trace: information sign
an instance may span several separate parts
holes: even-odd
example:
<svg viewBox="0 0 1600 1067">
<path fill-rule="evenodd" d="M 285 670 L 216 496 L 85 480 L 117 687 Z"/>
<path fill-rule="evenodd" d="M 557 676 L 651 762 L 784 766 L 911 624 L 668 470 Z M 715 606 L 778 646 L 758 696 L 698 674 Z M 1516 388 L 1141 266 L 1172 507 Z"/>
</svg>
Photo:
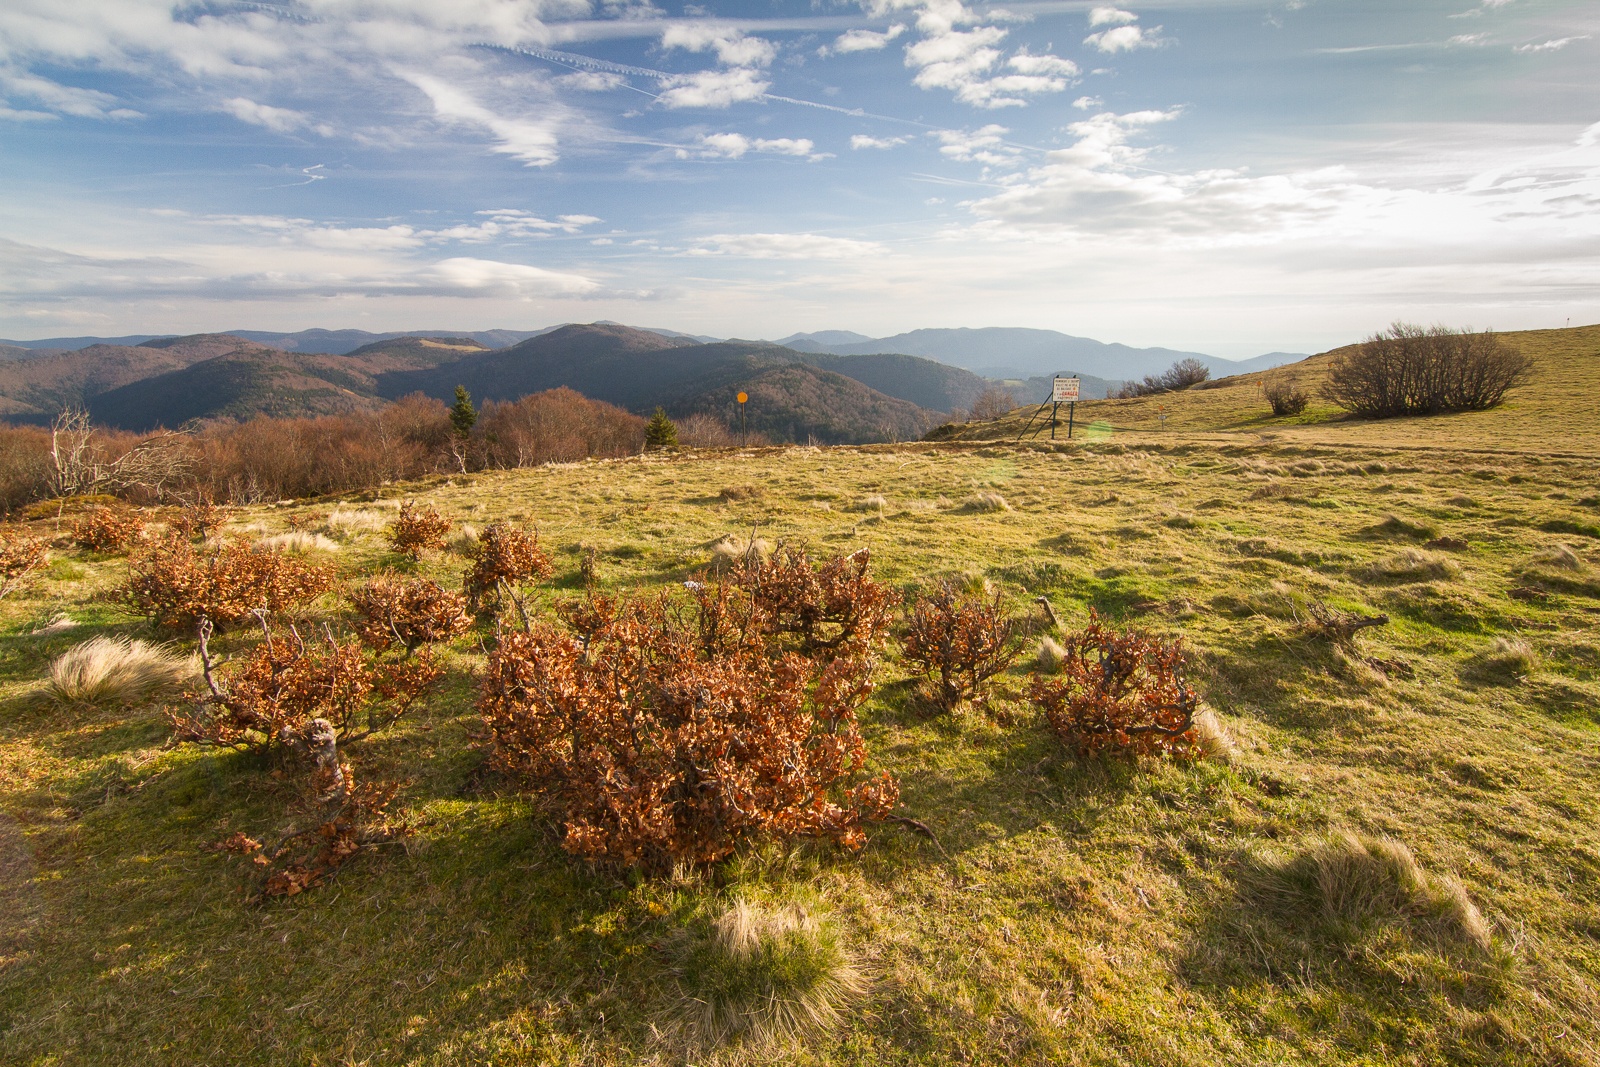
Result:
<svg viewBox="0 0 1600 1067">
<path fill-rule="evenodd" d="M 1057 377 L 1053 378 L 1053 386 L 1052 403 L 1069 403 L 1076 402 L 1079 398 L 1081 379 L 1076 377 Z"/>
</svg>

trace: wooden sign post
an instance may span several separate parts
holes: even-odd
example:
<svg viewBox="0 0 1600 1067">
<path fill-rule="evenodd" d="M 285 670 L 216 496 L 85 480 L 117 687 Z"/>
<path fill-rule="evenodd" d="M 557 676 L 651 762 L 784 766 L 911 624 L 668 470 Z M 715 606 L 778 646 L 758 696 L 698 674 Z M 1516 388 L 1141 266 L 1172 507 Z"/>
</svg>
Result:
<svg viewBox="0 0 1600 1067">
<path fill-rule="evenodd" d="M 747 435 L 745 413 L 745 406 L 748 400 L 747 392 L 741 391 L 737 393 L 736 399 L 739 406 L 740 424 L 741 448 L 747 445 Z"/>
</svg>

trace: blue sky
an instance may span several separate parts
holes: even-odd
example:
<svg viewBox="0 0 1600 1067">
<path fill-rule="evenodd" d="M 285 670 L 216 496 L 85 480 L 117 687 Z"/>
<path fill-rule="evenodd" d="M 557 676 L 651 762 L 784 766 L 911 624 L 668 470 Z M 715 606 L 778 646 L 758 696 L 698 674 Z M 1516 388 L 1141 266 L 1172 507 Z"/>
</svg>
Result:
<svg viewBox="0 0 1600 1067">
<path fill-rule="evenodd" d="M 0 7 L 0 337 L 298 328 L 525 328 L 602 318 L 725 336 L 776 337 L 800 330 L 848 328 L 876 336 L 924 326 L 1034 326 L 1110 340 L 1242 356 L 1272 349 L 1312 351 L 1361 337 L 1397 318 L 1509 329 L 1600 322 L 1600 5 L 1590 0 L 1178 0 L 1120 5 L 1038 0 L 995 6 L 936 0 L 676 4 L 675 0 L 6 0 Z"/>
</svg>

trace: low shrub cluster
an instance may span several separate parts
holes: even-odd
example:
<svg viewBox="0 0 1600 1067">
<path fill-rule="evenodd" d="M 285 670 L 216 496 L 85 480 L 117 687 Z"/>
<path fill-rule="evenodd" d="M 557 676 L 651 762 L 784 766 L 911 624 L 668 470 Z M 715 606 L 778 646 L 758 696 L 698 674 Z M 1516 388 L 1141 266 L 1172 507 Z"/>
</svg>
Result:
<svg viewBox="0 0 1600 1067">
<path fill-rule="evenodd" d="M 25 534 L 15 529 L 0 530 L 0 600 L 19 588 L 32 573 L 42 567 L 47 560 L 47 550 L 43 541 Z"/>
<path fill-rule="evenodd" d="M 1263 385 L 1263 392 L 1275 417 L 1285 417 L 1299 414 L 1304 411 L 1309 402 L 1309 396 L 1300 386 L 1297 379 L 1292 376 L 1283 376 L 1270 379 Z"/>
<path fill-rule="evenodd" d="M 1114 398 L 1125 399 L 1186 389 L 1209 380 L 1210 370 L 1197 359 L 1191 357 L 1177 361 L 1166 371 L 1159 375 L 1148 375 L 1140 382 L 1127 381 L 1113 394 Z"/>
<path fill-rule="evenodd" d="M 72 523 L 71 532 L 73 543 L 79 547 L 97 551 L 116 551 L 142 539 L 145 532 L 145 523 L 140 517 L 132 512 L 105 507 L 93 507 L 85 512 Z"/>
<path fill-rule="evenodd" d="M 448 640 L 466 631 L 470 624 L 465 596 L 444 589 L 431 580 L 406 578 L 393 574 L 381 574 L 352 592 L 351 600 L 358 617 L 357 629 L 362 640 L 371 647 L 381 650 L 397 643 L 409 653 L 424 645 Z"/>
<path fill-rule="evenodd" d="M 1500 404 L 1508 390 L 1527 380 L 1532 371 L 1532 360 L 1499 340 L 1495 333 L 1396 323 L 1350 351 L 1337 355 L 1329 365 L 1330 377 L 1323 390 L 1327 398 L 1359 417 L 1376 418 L 1486 409 Z"/>
<path fill-rule="evenodd" d="M 490 658 L 478 705 L 489 727 L 494 765 L 555 798 L 563 813 L 564 847 L 578 855 L 657 870 L 718 861 L 749 840 L 826 837 L 849 849 L 864 843 L 863 825 L 890 812 L 899 789 L 889 776 L 864 777 L 866 749 L 854 712 L 872 691 L 872 658 L 858 651 L 814 658 L 786 650 L 768 636 L 776 629 L 762 603 L 730 582 L 693 583 L 688 598 L 594 596 L 561 606 L 566 627 L 537 622 L 524 632 L 506 633 Z"/>
<path fill-rule="evenodd" d="M 764 559 L 757 553 L 748 553 L 730 575 L 733 583 L 750 595 L 760 609 L 769 634 L 793 637 L 804 654 L 859 654 L 876 650 L 886 635 L 900 600 L 898 593 L 869 577 L 870 552 L 864 548 L 814 566 L 804 545 L 784 543 Z"/>
<path fill-rule="evenodd" d="M 515 598 L 518 585 L 548 578 L 553 569 L 549 559 L 539 547 L 536 534 L 505 522 L 494 522 L 483 530 L 475 545 L 468 546 L 467 551 L 473 562 L 464 577 L 464 590 L 470 609 L 477 612 L 491 611 L 499 607 L 503 598 Z"/>
<path fill-rule="evenodd" d="M 388 539 L 392 550 L 413 560 L 420 559 L 424 552 L 444 549 L 451 524 L 449 519 L 430 507 L 419 508 L 413 501 L 406 501 L 401 505 L 398 515 L 388 530 Z"/>
<path fill-rule="evenodd" d="M 1187 661 L 1179 639 L 1168 640 L 1138 628 L 1113 628 L 1092 611 L 1086 629 L 1069 635 L 1062 643 L 1063 655 L 1055 673 L 1035 675 L 1029 690 L 1030 699 L 1041 707 L 1050 726 L 1061 742 L 1082 756 L 1093 757 L 1104 753 L 1161 754 L 1190 758 L 1202 754 L 1194 720 L 1199 710 L 1199 696 L 1185 678 Z"/>
<path fill-rule="evenodd" d="M 901 638 L 904 657 L 923 675 L 931 678 L 933 705 L 948 712 L 963 701 L 980 695 L 989 680 L 1006 670 L 1021 652 L 1021 640 L 1016 621 L 1008 614 L 997 591 L 990 597 L 962 591 L 955 583 L 946 580 L 913 604 Z"/>
<path fill-rule="evenodd" d="M 218 626 L 235 625 L 263 613 L 274 613 L 304 605 L 328 589 L 332 581 L 331 569 L 274 551 L 238 543 L 199 549 L 182 536 L 170 536 L 150 544 L 129 559 L 129 577 L 119 596 L 131 609 L 169 627 L 192 630 L 205 618 Z"/>
</svg>

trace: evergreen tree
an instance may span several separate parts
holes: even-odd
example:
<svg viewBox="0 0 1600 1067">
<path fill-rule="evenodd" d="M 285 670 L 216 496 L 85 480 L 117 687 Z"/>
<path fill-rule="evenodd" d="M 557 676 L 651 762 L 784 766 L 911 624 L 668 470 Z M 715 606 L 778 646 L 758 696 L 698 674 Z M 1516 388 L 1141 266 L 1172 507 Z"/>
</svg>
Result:
<svg viewBox="0 0 1600 1067">
<path fill-rule="evenodd" d="M 661 407 L 657 407 L 646 428 L 645 447 L 647 451 L 673 449 L 677 447 L 677 428 Z"/>
<path fill-rule="evenodd" d="M 450 410 L 450 417 L 456 436 L 463 439 L 468 437 L 478 418 L 478 414 L 465 387 L 458 384 L 455 388 L 455 401 Z"/>
</svg>

